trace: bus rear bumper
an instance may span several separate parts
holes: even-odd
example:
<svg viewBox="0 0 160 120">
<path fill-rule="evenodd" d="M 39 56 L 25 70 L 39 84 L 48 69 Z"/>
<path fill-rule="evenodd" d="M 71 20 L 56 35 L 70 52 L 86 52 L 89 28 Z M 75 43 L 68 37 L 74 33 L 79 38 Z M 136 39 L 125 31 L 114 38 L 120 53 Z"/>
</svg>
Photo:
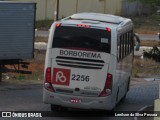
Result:
<svg viewBox="0 0 160 120">
<path fill-rule="evenodd" d="M 105 110 L 112 110 L 114 108 L 114 104 L 112 103 L 114 103 L 111 98 L 111 96 L 103 97 L 89 97 L 68 95 L 53 93 L 55 92 L 51 92 L 45 89 L 43 91 L 43 102 L 47 104 L 57 105 L 60 106 L 72 108 L 86 109 L 90 109 Z"/>
</svg>

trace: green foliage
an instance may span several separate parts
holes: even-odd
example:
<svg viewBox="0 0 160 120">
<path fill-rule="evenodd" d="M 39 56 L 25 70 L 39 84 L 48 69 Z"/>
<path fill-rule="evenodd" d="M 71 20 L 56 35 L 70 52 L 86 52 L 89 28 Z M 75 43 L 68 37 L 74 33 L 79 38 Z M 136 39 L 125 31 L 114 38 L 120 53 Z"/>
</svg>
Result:
<svg viewBox="0 0 160 120">
<path fill-rule="evenodd" d="M 138 1 L 145 4 L 155 4 L 156 6 L 160 6 L 160 0 L 126 0 L 129 1 L 133 2 L 134 1 Z"/>
<path fill-rule="evenodd" d="M 16 78 L 19 80 L 25 80 L 25 76 L 21 75 L 20 75 Z"/>
<path fill-rule="evenodd" d="M 147 4 L 158 4 L 159 2 L 159 0 L 138 0 L 141 2 Z"/>
<path fill-rule="evenodd" d="M 152 49 L 148 52 L 144 51 L 143 55 L 144 53 L 144 57 L 148 57 L 147 58 L 155 60 L 156 62 L 160 62 L 160 49 L 159 51 L 158 47 L 154 46 L 153 49 Z"/>
<path fill-rule="evenodd" d="M 36 28 L 40 29 L 41 30 L 46 30 L 50 29 L 51 26 L 54 21 L 55 20 L 39 20 L 41 21 L 36 21 Z"/>
</svg>

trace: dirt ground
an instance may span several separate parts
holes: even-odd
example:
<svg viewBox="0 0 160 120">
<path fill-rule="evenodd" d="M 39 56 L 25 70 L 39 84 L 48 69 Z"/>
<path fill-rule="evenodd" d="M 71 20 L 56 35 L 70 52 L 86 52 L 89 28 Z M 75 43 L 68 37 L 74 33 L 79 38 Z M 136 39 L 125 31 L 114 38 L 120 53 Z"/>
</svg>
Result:
<svg viewBox="0 0 160 120">
<path fill-rule="evenodd" d="M 2 81 L 11 82 L 14 84 L 15 83 L 25 84 L 30 83 L 41 83 L 43 82 L 44 74 L 43 76 L 44 71 L 45 55 L 46 51 L 39 50 L 35 50 L 34 57 L 34 59 L 28 60 L 25 61 L 30 63 L 30 64 L 28 68 L 29 69 L 22 68 L 20 65 L 20 70 L 32 72 L 32 74 L 24 74 L 15 72 L 11 73 L 12 72 L 3 73 L 2 76 Z M 10 70 L 14 70 L 14 66 L 8 65 L 6 66 L 5 67 Z M 17 67 L 16 65 L 15 67 Z"/>
<path fill-rule="evenodd" d="M 137 78 L 160 78 L 160 63 L 153 61 L 155 60 L 144 58 L 145 59 L 141 59 L 141 57 L 138 57 L 136 55 L 133 63 L 133 66 L 132 77 Z"/>
</svg>

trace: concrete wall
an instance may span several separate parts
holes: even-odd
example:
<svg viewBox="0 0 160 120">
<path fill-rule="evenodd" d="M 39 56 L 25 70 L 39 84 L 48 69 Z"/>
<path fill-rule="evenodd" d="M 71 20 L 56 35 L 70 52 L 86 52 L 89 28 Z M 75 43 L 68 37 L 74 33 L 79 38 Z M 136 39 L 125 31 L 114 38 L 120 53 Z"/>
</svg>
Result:
<svg viewBox="0 0 160 120">
<path fill-rule="evenodd" d="M 76 13 L 77 9 L 77 0 L 59 0 L 59 19 L 63 18 L 70 15 L 74 13 Z"/>
<path fill-rule="evenodd" d="M 37 20 L 45 20 L 49 19 L 53 20 L 54 18 L 54 14 L 55 8 L 56 0 L 3 0 L 6 1 L 11 1 L 26 2 L 36 2 L 37 4 L 36 19 Z"/>
<path fill-rule="evenodd" d="M 78 12 L 90 12 L 107 13 L 119 15 L 121 14 L 121 6 L 122 0 L 59 0 L 59 19 L 60 19 Z M 9 0 L 9 1 L 32 2 L 36 2 L 37 4 L 37 11 L 36 18 L 37 20 L 54 19 L 54 13 L 56 5 L 56 0 Z"/>
<path fill-rule="evenodd" d="M 105 6 L 106 4 L 105 9 L 105 13 L 116 14 L 117 15 L 121 15 L 122 1 L 124 0 L 106 0 Z"/>
<path fill-rule="evenodd" d="M 121 3 L 122 3 L 121 1 L 123 0 L 58 0 L 60 1 L 59 10 L 59 19 L 75 13 L 82 12 L 89 12 L 106 13 L 120 15 L 121 13 L 121 5 L 122 7 Z"/>
</svg>

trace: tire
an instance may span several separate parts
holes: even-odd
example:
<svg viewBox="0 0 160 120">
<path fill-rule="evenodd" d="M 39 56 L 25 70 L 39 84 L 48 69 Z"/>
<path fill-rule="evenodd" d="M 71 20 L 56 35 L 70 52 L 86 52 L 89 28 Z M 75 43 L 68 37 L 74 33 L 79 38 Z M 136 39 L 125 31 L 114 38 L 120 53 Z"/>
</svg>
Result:
<svg viewBox="0 0 160 120">
<path fill-rule="evenodd" d="M 59 111 L 60 107 L 56 105 L 52 105 L 51 103 L 51 111 L 56 112 L 54 111 Z"/>
<path fill-rule="evenodd" d="M 126 98 L 126 94 L 125 94 L 120 101 L 121 102 L 123 103 L 124 102 Z"/>
<path fill-rule="evenodd" d="M 127 93 L 129 91 L 130 87 L 130 76 L 128 80 Z"/>
<path fill-rule="evenodd" d="M 127 95 L 127 93 L 129 90 L 129 82 L 126 89 L 126 91 L 125 95 L 121 98 L 120 102 L 122 102 L 122 104 L 125 100 Z"/>
<path fill-rule="evenodd" d="M 69 110 L 67 109 L 69 108 L 56 105 L 52 105 L 51 103 L 51 111 L 55 111 L 54 112 L 58 111 L 62 111 L 63 112 Z"/>
<path fill-rule="evenodd" d="M 127 85 L 127 86 L 126 90 L 127 88 L 125 95 L 121 98 L 120 102 L 124 102 L 126 98 L 127 94 L 128 90 L 129 92 L 130 84 L 130 76 L 129 78 L 128 82 L 129 81 Z"/>
<path fill-rule="evenodd" d="M 115 113 L 115 107 L 110 110 L 105 110 L 105 113 L 110 116 L 113 116 Z"/>
</svg>

